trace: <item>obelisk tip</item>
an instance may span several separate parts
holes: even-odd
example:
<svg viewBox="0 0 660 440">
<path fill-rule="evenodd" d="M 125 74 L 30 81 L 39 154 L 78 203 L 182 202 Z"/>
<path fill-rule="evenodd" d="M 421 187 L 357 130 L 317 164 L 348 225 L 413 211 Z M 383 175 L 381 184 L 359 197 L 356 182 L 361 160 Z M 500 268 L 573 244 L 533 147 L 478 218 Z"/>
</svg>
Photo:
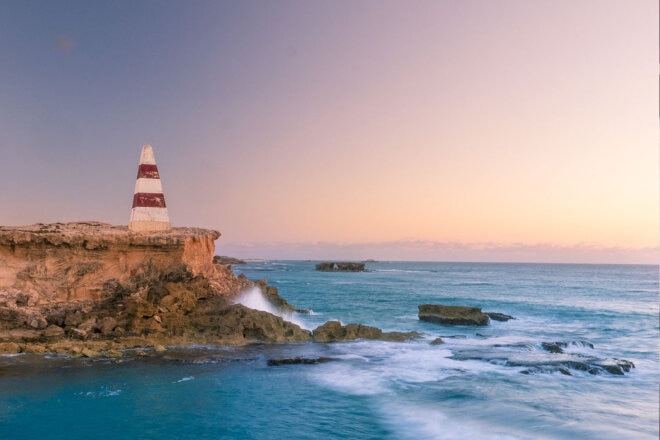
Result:
<svg viewBox="0 0 660 440">
<path fill-rule="evenodd" d="M 155 158 L 152 146 L 148 144 L 146 144 L 142 147 L 140 159 L 140 164 L 156 164 Z"/>
</svg>

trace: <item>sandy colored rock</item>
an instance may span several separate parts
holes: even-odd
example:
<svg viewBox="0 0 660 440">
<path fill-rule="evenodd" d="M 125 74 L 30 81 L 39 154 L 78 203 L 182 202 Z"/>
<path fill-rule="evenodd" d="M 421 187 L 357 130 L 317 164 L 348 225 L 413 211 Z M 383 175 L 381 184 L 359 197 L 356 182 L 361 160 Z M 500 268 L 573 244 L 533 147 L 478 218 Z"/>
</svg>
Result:
<svg viewBox="0 0 660 440">
<path fill-rule="evenodd" d="M 22 351 L 26 353 L 33 354 L 44 354 L 46 351 L 46 347 L 40 344 L 26 344 L 22 346 Z"/>
<path fill-rule="evenodd" d="M 5 354 L 16 354 L 21 352 L 21 348 L 17 343 L 13 342 L 2 342 L 4 343 L 0 343 L 0 355 Z"/>
<path fill-rule="evenodd" d="M 101 300 L 104 295 L 104 282 L 114 279 L 122 284 L 137 272 L 146 260 L 160 268 L 182 265 L 194 275 L 212 276 L 215 270 L 213 262 L 214 242 L 221 234 L 217 231 L 195 228 L 174 228 L 170 230 L 146 233 L 130 232 L 127 226 L 114 226 L 99 222 L 75 222 L 11 227 L 0 227 L 0 296 L 12 289 L 20 291 L 20 297 L 14 295 L 13 302 L 25 305 L 32 296 L 39 303 L 78 300 Z"/>
<path fill-rule="evenodd" d="M 384 332 L 379 328 L 358 324 L 349 324 L 343 327 L 339 321 L 329 321 L 324 324 L 316 328 L 313 332 L 313 341 L 322 343 L 333 342 L 348 341 L 358 339 L 380 340 L 396 342 L 401 342 L 421 337 L 417 332 Z"/>
<path fill-rule="evenodd" d="M 100 356 L 100 354 L 99 352 L 89 348 L 85 347 L 79 352 L 83 355 L 82 356 L 89 358 L 95 358 Z"/>
<path fill-rule="evenodd" d="M 64 329 L 56 325 L 49 325 L 43 332 L 43 336 L 48 339 L 55 339 L 60 338 L 65 334 Z"/>
<path fill-rule="evenodd" d="M 112 333 L 117 326 L 117 320 L 113 317 L 105 317 L 100 320 L 96 325 L 96 327 L 102 335 L 106 336 Z"/>
</svg>

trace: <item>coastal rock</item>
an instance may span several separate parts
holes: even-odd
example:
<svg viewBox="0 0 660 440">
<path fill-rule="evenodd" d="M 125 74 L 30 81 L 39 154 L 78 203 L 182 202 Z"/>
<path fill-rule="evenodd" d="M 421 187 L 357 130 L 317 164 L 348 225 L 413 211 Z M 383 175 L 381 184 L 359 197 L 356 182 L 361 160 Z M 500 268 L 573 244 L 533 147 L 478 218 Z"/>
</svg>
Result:
<svg viewBox="0 0 660 440">
<path fill-rule="evenodd" d="M 1 343 L 0 344 L 0 355 L 7 354 L 17 354 L 21 352 L 21 348 L 17 343 L 13 342 L 3 342 Z"/>
<path fill-rule="evenodd" d="M 323 262 L 316 264 L 315 269 L 318 271 L 343 272 L 358 272 L 365 271 L 365 264 L 357 262 Z"/>
<path fill-rule="evenodd" d="M 263 311 L 254 310 L 239 304 L 233 304 L 219 310 L 213 310 L 213 313 L 200 315 L 197 320 L 193 321 L 193 325 L 209 336 L 213 340 L 234 345 L 239 345 L 256 342 L 279 343 L 306 342 L 312 340 L 311 333 L 290 322 L 286 321 L 279 317 Z"/>
<path fill-rule="evenodd" d="M 329 321 L 324 324 L 316 328 L 313 332 L 313 341 L 324 343 L 333 342 L 348 341 L 358 339 L 380 340 L 398 342 L 419 338 L 421 336 L 416 332 L 384 332 L 379 328 L 357 324 L 349 324 L 343 327 L 339 321 Z"/>
<path fill-rule="evenodd" d="M 418 316 L 420 320 L 436 323 L 451 325 L 484 326 L 489 324 L 489 317 L 482 312 L 480 308 L 472 307 L 458 306 L 436 305 L 427 304 L 418 306 L 419 312 Z"/>
<path fill-rule="evenodd" d="M 564 349 L 568 348 L 569 346 L 594 349 L 594 345 L 592 343 L 585 341 L 572 341 L 570 342 L 542 342 L 541 345 L 544 350 L 551 353 L 564 353 Z"/>
</svg>

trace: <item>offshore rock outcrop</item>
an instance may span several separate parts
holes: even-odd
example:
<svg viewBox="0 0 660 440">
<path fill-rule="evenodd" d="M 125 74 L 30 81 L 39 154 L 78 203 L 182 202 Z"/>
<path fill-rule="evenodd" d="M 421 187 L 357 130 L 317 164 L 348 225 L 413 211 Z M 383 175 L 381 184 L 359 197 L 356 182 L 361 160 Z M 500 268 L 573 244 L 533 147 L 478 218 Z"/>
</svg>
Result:
<svg viewBox="0 0 660 440">
<path fill-rule="evenodd" d="M 315 269 L 318 271 L 335 272 L 360 272 L 365 271 L 365 263 L 349 262 L 322 262 L 315 265 Z"/>
<path fill-rule="evenodd" d="M 490 320 L 489 316 L 482 312 L 480 308 L 473 307 L 438 305 L 425 304 L 418 306 L 419 311 L 418 315 L 419 319 L 424 321 L 443 324 L 454 325 L 485 326 L 489 324 Z"/>
</svg>

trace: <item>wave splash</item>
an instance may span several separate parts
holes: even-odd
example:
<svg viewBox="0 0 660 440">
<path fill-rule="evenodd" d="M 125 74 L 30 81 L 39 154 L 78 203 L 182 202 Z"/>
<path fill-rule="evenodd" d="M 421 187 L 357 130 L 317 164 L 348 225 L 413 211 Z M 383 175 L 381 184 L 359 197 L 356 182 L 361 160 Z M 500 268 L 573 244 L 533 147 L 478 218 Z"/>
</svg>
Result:
<svg viewBox="0 0 660 440">
<path fill-rule="evenodd" d="M 285 320 L 297 325 L 302 328 L 308 330 L 312 329 L 307 325 L 298 317 L 296 313 L 280 309 L 273 305 L 264 295 L 259 287 L 252 287 L 239 295 L 234 302 L 234 304 L 241 304 L 249 308 L 267 312 L 280 317 Z"/>
</svg>

